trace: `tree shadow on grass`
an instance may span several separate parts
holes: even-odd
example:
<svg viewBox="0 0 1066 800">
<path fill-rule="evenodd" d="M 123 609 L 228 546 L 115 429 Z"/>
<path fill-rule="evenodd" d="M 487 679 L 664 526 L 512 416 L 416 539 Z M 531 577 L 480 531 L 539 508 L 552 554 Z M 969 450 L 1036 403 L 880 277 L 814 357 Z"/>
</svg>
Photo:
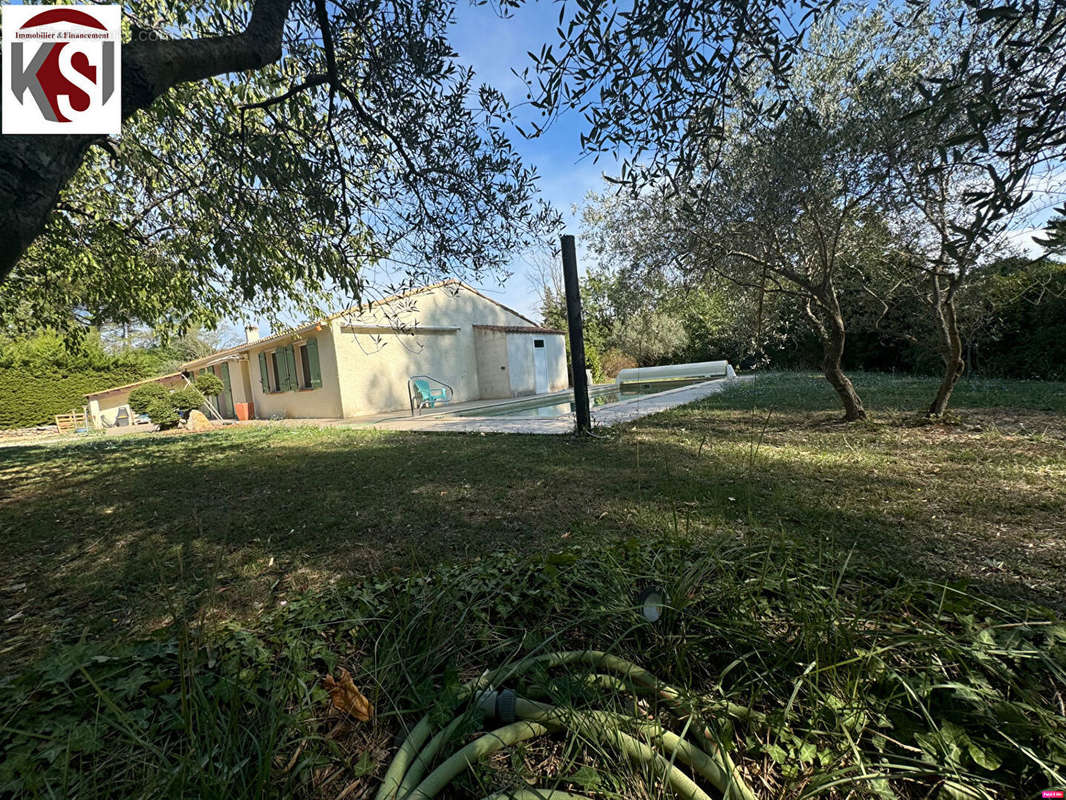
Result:
<svg viewBox="0 0 1066 800">
<path fill-rule="evenodd" d="M 767 437 L 746 423 L 706 411 L 689 410 L 642 420 L 601 440 L 581 441 L 567 437 L 386 434 L 338 430 L 258 429 L 64 447 L 25 447 L 5 454 L 0 469 L 6 487 L 0 499 L 0 620 L 22 615 L 2 628 L 2 638 L 30 641 L 113 630 L 139 631 L 206 608 L 220 617 L 253 615 L 294 591 L 386 570 L 418 570 L 500 549 L 523 553 L 551 551 L 563 545 L 672 534 L 695 537 L 784 535 L 828 563 L 917 578 L 966 580 L 976 592 L 1062 607 L 1054 579 L 1066 562 L 1054 529 L 1064 493 L 996 472 L 1014 456 L 1010 443 L 984 443 L 983 457 L 995 479 L 975 484 L 968 456 L 974 443 L 937 444 L 940 462 L 907 462 L 934 454 L 903 448 L 893 466 L 891 448 L 876 437 L 857 451 L 846 433 L 815 431 L 807 442 L 784 425 Z"/>
</svg>

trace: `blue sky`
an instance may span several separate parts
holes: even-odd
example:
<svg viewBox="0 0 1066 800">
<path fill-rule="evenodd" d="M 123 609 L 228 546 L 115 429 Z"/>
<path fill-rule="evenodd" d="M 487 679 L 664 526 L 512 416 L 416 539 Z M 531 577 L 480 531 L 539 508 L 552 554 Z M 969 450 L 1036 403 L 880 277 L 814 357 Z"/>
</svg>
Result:
<svg viewBox="0 0 1066 800">
<path fill-rule="evenodd" d="M 511 70 L 520 71 L 530 65 L 529 51 L 538 52 L 543 44 L 557 42 L 558 4 L 543 1 L 526 3 L 508 18 L 502 18 L 489 6 L 476 6 L 460 0 L 451 40 L 461 63 L 474 68 L 479 84 L 486 83 L 503 92 L 511 104 L 517 123 L 528 129 L 526 122 L 540 119 L 538 112 L 526 105 L 526 85 Z M 578 113 L 571 113 L 556 120 L 546 132 L 536 139 L 527 139 L 515 132 L 511 140 L 526 162 L 536 167 L 540 175 L 542 196 L 564 215 L 566 232 L 579 235 L 579 215 L 572 212 L 590 190 L 603 188 L 602 172 L 615 172 L 615 160 L 601 157 L 598 163 L 581 154 L 580 135 L 585 121 Z M 489 278 L 478 285 L 479 290 L 527 315 L 535 317 L 539 300 L 531 283 L 529 258 L 518 254 L 508 269 L 513 274 L 501 285 L 498 279 Z M 578 240 L 579 266 L 588 260 Z"/>
</svg>

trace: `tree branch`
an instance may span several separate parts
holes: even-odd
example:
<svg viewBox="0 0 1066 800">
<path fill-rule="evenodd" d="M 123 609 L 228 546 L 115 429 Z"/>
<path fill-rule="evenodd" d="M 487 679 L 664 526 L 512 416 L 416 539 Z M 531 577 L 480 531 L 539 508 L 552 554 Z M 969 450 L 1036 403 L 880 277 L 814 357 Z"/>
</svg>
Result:
<svg viewBox="0 0 1066 800">
<path fill-rule="evenodd" d="M 223 74 L 259 69 L 280 59 L 282 54 L 282 34 L 293 0 L 256 0 L 247 28 L 241 34 L 195 39 L 131 42 L 123 48 L 123 118 L 127 118 L 179 83 L 192 82 Z"/>
<path fill-rule="evenodd" d="M 131 42 L 123 47 L 122 82 L 122 113 L 124 120 L 145 107 L 179 83 L 198 81 L 221 74 L 259 69 L 281 58 L 283 33 L 293 0 L 255 0 L 249 23 L 243 33 L 198 39 Z M 90 135 L 64 135 L 60 136 L 7 136 L 0 138 L 0 282 L 6 279 L 30 245 L 44 229 L 55 207 L 60 192 L 79 168 L 89 147 L 107 139 Z"/>
</svg>

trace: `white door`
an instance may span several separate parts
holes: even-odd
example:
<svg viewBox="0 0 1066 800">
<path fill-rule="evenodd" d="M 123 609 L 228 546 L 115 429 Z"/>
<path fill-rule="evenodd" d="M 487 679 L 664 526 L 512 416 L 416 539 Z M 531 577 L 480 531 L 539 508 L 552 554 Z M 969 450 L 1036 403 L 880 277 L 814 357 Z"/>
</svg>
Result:
<svg viewBox="0 0 1066 800">
<path fill-rule="evenodd" d="M 545 344 L 543 339 L 535 339 L 533 343 L 533 358 L 535 385 L 535 394 L 547 393 L 549 387 L 548 376 L 548 369 Z"/>
</svg>

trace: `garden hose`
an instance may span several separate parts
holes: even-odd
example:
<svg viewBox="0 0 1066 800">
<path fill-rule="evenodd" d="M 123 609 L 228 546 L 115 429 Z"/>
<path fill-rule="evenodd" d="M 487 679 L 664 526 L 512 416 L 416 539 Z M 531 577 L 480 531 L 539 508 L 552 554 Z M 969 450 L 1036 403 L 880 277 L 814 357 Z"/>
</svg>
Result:
<svg viewBox="0 0 1066 800">
<path fill-rule="evenodd" d="M 565 666 L 577 663 L 596 666 L 618 674 L 641 687 L 653 691 L 675 709 L 683 712 L 682 695 L 676 688 L 662 682 L 650 672 L 635 664 L 619 657 L 601 651 L 586 650 L 582 651 L 564 651 L 537 656 L 515 665 L 519 667 L 531 661 L 530 666 L 522 667 L 521 672 L 527 671 L 533 664 L 541 664 L 550 667 Z M 721 760 L 723 768 L 731 776 L 731 784 L 738 795 L 746 800 L 753 800 L 754 795 L 742 779 L 728 754 L 718 746 L 716 739 L 710 729 L 704 728 L 702 732 L 703 739 L 712 749 L 710 755 Z M 740 710 L 748 711 L 735 704 L 727 704 L 727 711 L 733 711 L 733 715 L 741 717 Z M 505 673 L 506 667 L 493 673 L 493 677 Z M 748 717 L 754 720 L 755 716 L 749 712 Z"/>
<path fill-rule="evenodd" d="M 413 758 L 418 755 L 424 743 L 431 733 L 432 727 L 428 714 L 415 727 L 402 743 L 389 767 L 375 796 L 375 800 L 392 800 L 396 797 L 403 778 L 409 767 Z"/>
<path fill-rule="evenodd" d="M 703 728 L 704 750 L 652 721 L 605 711 L 572 711 L 520 698 L 511 690 L 494 691 L 491 687 L 540 666 L 548 668 L 581 664 L 623 676 L 596 673 L 583 678 L 588 683 L 633 694 L 649 690 L 690 719 L 691 715 L 683 708 L 682 694 L 636 664 L 598 650 L 556 652 L 532 657 L 493 670 L 464 685 L 459 692 L 460 703 L 476 695 L 478 708 L 487 716 L 509 723 L 467 744 L 423 778 L 426 770 L 456 731 L 464 717 L 462 713 L 430 739 L 433 727 L 428 715 L 417 724 L 399 748 L 376 795 L 376 800 L 432 800 L 448 783 L 479 760 L 503 748 L 552 731 L 569 730 L 606 745 L 652 770 L 685 800 L 712 800 L 703 789 L 672 763 L 676 759 L 689 767 L 723 793 L 724 800 L 755 800 L 755 796 L 739 774 L 728 754 L 718 745 L 710 729 Z M 551 790 L 522 789 L 492 795 L 493 800 L 514 797 L 523 800 L 586 800 L 577 795 Z M 754 718 L 754 714 L 734 704 L 725 705 L 731 716 Z M 624 726 L 648 740 L 643 742 L 623 731 Z"/>
<path fill-rule="evenodd" d="M 559 790 L 553 790 L 530 788 L 525 788 L 495 793 L 483 800 L 591 800 L 587 797 Z"/>
<path fill-rule="evenodd" d="M 432 731 L 432 725 L 428 713 L 419 722 L 402 743 L 389 767 L 374 800 L 393 800 L 398 797 L 403 797 L 398 792 L 412 761 L 419 753 Z M 458 694 L 458 698 L 461 702 L 471 695 L 476 689 L 488 685 L 489 673 L 487 672 L 478 678 L 463 685 Z"/>
<path fill-rule="evenodd" d="M 429 800 L 434 797 L 453 779 L 482 758 L 503 748 L 534 737 L 548 734 L 548 728 L 537 723 L 522 720 L 487 733 L 464 747 L 446 760 L 432 772 L 407 796 L 408 800 Z"/>
<path fill-rule="evenodd" d="M 627 736 L 619 729 L 621 725 L 634 728 L 652 744 L 660 744 L 667 754 L 692 768 L 708 780 L 728 798 L 737 797 L 754 800 L 743 793 L 742 788 L 733 782 L 725 766 L 718 763 L 701 749 L 655 722 L 603 711 L 573 711 L 517 698 L 514 704 L 515 713 L 518 718 L 538 722 L 548 727 L 564 727 L 596 739 L 602 730 L 615 730 L 622 736 Z M 478 701 L 486 705 L 492 701 L 491 694 Z"/>
<path fill-rule="evenodd" d="M 580 682 L 590 688 L 599 688 L 634 694 L 653 694 L 669 703 L 673 707 L 677 708 L 678 698 L 668 693 L 660 694 L 661 686 L 655 689 L 647 686 L 627 682 L 615 676 L 602 673 L 591 673 L 581 677 Z M 742 722 L 760 724 L 765 724 L 765 714 L 725 699 L 717 699 L 701 698 L 710 708 Z"/>
<path fill-rule="evenodd" d="M 620 728 L 622 721 L 619 716 L 600 711 L 581 712 L 554 707 L 519 698 L 515 701 L 515 713 L 520 719 L 537 722 L 552 730 L 566 729 L 598 742 L 609 744 L 634 760 L 654 769 L 669 782 L 679 796 L 696 800 L 709 799 L 705 793 L 681 771 L 646 744 L 623 732 Z M 705 776 L 721 790 L 725 783 L 723 772 L 714 765 Z M 693 767 L 688 758 L 680 752 L 667 746 L 668 753 Z M 704 763 L 712 760 L 701 751 L 690 744 L 691 750 L 701 754 Z M 492 702 L 491 692 L 484 701 L 479 698 L 479 702 Z M 659 726 L 648 723 L 658 731 L 663 732 Z"/>
<path fill-rule="evenodd" d="M 395 796 L 402 798 L 406 797 L 421 781 L 423 777 L 444 744 L 451 739 L 455 731 L 465 718 L 462 714 L 452 720 L 448 725 L 435 735 L 414 759 L 399 785 Z"/>
<path fill-rule="evenodd" d="M 545 735 L 551 730 L 562 730 L 568 727 L 560 721 L 558 715 L 544 714 L 545 724 L 523 719 L 479 737 L 445 761 L 427 777 L 407 796 L 407 800 L 432 800 L 448 783 L 478 760 L 507 746 L 538 736 Z M 654 749 L 615 728 L 582 726 L 581 732 L 595 736 L 597 741 L 611 745 L 628 757 L 651 768 L 670 785 L 676 794 L 684 800 L 712 800 L 697 784 Z"/>
</svg>

